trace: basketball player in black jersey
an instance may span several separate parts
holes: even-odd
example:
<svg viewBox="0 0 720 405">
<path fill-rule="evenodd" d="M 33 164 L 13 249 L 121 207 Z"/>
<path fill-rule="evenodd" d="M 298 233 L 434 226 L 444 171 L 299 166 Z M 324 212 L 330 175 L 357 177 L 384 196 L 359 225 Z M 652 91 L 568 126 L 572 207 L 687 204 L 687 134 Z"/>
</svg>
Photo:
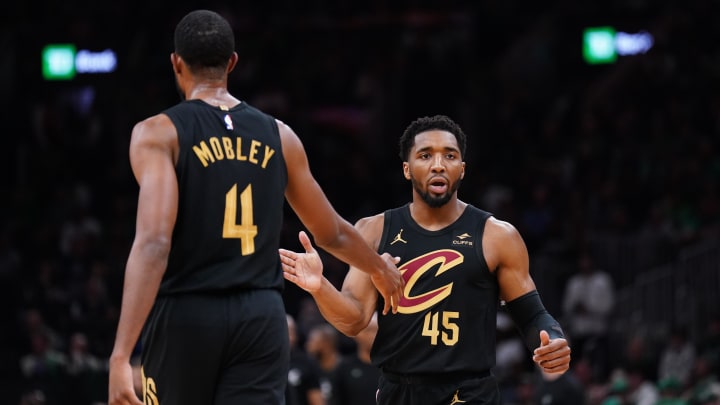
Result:
<svg viewBox="0 0 720 405">
<path fill-rule="evenodd" d="M 229 94 L 226 78 L 239 59 L 234 50 L 234 34 L 228 22 L 215 12 L 200 10 L 187 14 L 176 27 L 171 62 L 184 101 L 134 126 L 129 151 L 132 169 L 139 186 L 135 239 L 127 261 L 121 312 L 113 351 L 110 360 L 109 405 L 141 404 L 133 389 L 130 356 L 142 332 L 142 363 L 143 403 L 153 405 L 283 404 L 289 357 L 287 322 L 281 292 L 284 281 L 278 252 L 285 198 L 318 243 L 337 258 L 365 271 L 389 302 L 384 311 L 396 310 L 402 294 L 403 281 L 391 257 L 377 254 L 352 225 L 338 215 L 311 174 L 302 143 L 290 127 Z"/>
<path fill-rule="evenodd" d="M 510 224 L 458 199 L 458 189 L 465 173 L 466 136 L 458 125 L 446 116 L 423 117 L 411 123 L 400 138 L 400 155 L 403 161 L 403 175 L 412 183 L 412 203 L 358 221 L 356 226 L 372 246 L 395 257 L 405 282 L 405 297 L 401 300 L 398 312 L 378 317 L 378 333 L 371 352 L 372 362 L 382 370 L 376 403 L 389 405 L 498 404 L 500 400 L 496 381 L 490 372 L 495 363 L 496 316 L 499 305 L 504 302 L 533 354 L 533 359 L 545 373 L 563 373 L 569 369 L 570 349 L 558 322 L 545 310 L 529 272 L 528 252 L 520 233 Z M 306 252 L 301 254 L 281 249 L 284 277 L 307 291 L 313 296 L 325 318 L 343 333 L 353 336 L 361 331 L 384 302 L 366 275 L 351 266 L 340 292 L 322 275 L 322 263 L 305 233 L 299 236 Z"/>
</svg>

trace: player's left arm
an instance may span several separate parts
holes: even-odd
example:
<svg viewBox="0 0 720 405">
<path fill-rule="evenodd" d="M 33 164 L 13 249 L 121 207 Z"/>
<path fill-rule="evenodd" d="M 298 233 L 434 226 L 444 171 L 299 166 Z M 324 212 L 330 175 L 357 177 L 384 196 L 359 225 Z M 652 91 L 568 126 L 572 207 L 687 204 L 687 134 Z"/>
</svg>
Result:
<svg viewBox="0 0 720 405">
<path fill-rule="evenodd" d="M 494 269 L 499 285 L 501 299 L 506 302 L 506 309 L 514 321 L 528 348 L 533 351 L 533 361 L 539 365 L 543 371 L 550 373 L 562 373 L 568 370 L 570 361 L 570 348 L 560 325 L 549 312 L 545 309 L 529 271 L 529 258 L 527 248 L 520 234 L 514 226 L 491 216 L 487 221 L 483 238 L 483 251 L 490 269 Z"/>
</svg>

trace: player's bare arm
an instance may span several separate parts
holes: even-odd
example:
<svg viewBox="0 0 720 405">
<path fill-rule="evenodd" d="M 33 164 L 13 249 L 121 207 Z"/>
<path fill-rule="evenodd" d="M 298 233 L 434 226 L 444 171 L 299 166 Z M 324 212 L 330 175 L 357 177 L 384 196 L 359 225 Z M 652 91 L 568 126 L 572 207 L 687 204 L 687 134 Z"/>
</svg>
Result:
<svg viewBox="0 0 720 405">
<path fill-rule="evenodd" d="M 529 260 L 527 248 L 521 236 L 515 227 L 508 223 L 492 217 L 486 223 L 483 241 L 483 250 L 490 269 L 494 269 L 498 280 L 501 298 L 505 301 L 509 313 L 521 330 L 527 346 L 533 351 L 533 360 L 545 373 L 563 373 L 569 368 L 570 358 L 570 349 L 560 326 L 544 308 L 529 272 Z"/>
<path fill-rule="evenodd" d="M 139 187 L 137 212 L 136 235 L 127 261 L 120 318 L 110 364 L 109 403 L 113 405 L 120 404 L 140 404 L 133 391 L 130 357 L 156 297 L 162 277 L 165 272 L 172 234 L 177 212 L 178 197 L 177 182 L 174 167 L 178 149 L 176 132 L 169 119 L 164 115 L 157 115 L 137 124 L 133 129 L 130 146 L 130 163 Z"/>
<path fill-rule="evenodd" d="M 304 148 L 300 140 L 290 127 L 279 121 L 278 125 L 282 142 L 282 149 L 288 172 L 288 181 L 285 198 L 312 235 L 316 244 L 339 259 L 358 269 L 371 275 L 371 280 L 385 300 L 386 304 L 385 313 L 392 309 L 395 313 L 400 300 L 404 283 L 399 272 L 391 259 L 377 254 L 366 242 L 353 226 L 337 213 L 312 175 Z"/>
<path fill-rule="evenodd" d="M 306 253 L 297 253 L 280 248 L 280 254 L 285 278 L 309 292 L 313 297 L 325 319 L 341 332 L 349 336 L 355 336 L 368 325 L 374 313 L 378 295 L 369 275 L 351 266 L 344 281 L 341 292 L 337 290 L 326 278 L 322 277 L 322 263 L 307 235 L 302 231 L 299 236 Z M 382 215 L 358 221 L 357 227 L 361 234 L 371 242 L 373 238 L 377 239 L 382 228 Z"/>
<path fill-rule="evenodd" d="M 490 217 L 486 222 L 483 239 L 483 252 L 486 258 L 489 269 L 494 270 L 500 287 L 500 296 L 502 300 L 508 302 L 536 289 L 534 282 L 530 276 L 529 269 L 529 260 L 527 248 L 520 234 L 512 224 Z"/>
</svg>

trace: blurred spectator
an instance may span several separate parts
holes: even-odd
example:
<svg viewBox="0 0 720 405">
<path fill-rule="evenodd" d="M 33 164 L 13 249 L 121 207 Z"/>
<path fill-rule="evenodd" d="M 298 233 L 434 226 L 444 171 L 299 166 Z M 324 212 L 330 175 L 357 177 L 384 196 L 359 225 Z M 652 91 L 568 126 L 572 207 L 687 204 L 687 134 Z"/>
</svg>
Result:
<svg viewBox="0 0 720 405">
<path fill-rule="evenodd" d="M 516 388 L 519 383 L 527 374 L 529 368 L 534 364 L 530 362 L 527 350 L 512 320 L 505 310 L 500 310 L 497 315 L 496 326 L 497 330 L 496 341 L 496 365 L 492 372 L 497 378 L 501 396 L 508 401 L 516 396 Z"/>
<path fill-rule="evenodd" d="M 561 375 L 549 374 L 539 371 L 540 377 L 535 392 L 536 404 L 545 405 L 585 405 L 587 402 L 585 391 L 583 386 L 574 374 L 572 370 Z"/>
<path fill-rule="evenodd" d="M 332 384 L 332 376 L 335 370 L 342 358 L 338 344 L 339 333 L 331 324 L 325 323 L 314 326 L 309 332 L 305 344 L 305 350 L 317 363 L 320 367 L 321 371 L 321 376 L 320 380 L 322 392 L 326 402 L 331 402 L 334 395 L 334 388 Z"/>
<path fill-rule="evenodd" d="M 577 272 L 570 277 L 567 283 L 563 298 L 563 318 L 572 346 L 574 359 L 587 358 L 593 366 L 593 374 L 595 378 L 604 379 L 608 371 L 608 331 L 611 312 L 614 304 L 614 287 L 610 275 L 596 266 L 588 252 L 584 252 L 579 255 Z"/>
<path fill-rule="evenodd" d="M 497 330 L 496 349 L 496 367 L 493 372 L 496 377 L 500 379 L 505 378 L 505 376 L 523 371 L 523 367 L 527 364 L 528 357 L 527 350 L 510 316 L 504 311 L 498 311 L 496 323 Z"/>
<path fill-rule="evenodd" d="M 673 382 L 679 384 L 680 388 L 684 388 L 690 379 L 696 356 L 696 349 L 694 344 L 689 337 L 686 327 L 682 326 L 675 326 L 671 331 L 667 342 L 660 355 L 660 361 L 658 371 L 658 377 L 659 381 L 667 383 Z M 670 388 L 675 388 L 673 384 Z"/>
<path fill-rule="evenodd" d="M 69 212 L 66 215 L 60 228 L 59 241 L 59 249 L 62 254 L 67 255 L 71 255 L 74 250 L 84 249 L 89 242 L 99 237 L 102 233 L 102 223 L 90 212 L 93 195 L 91 191 L 86 184 L 77 184 L 74 188 L 73 198 L 70 202 Z"/>
<path fill-rule="evenodd" d="M 81 405 L 89 405 L 99 402 L 107 401 L 107 390 L 106 386 L 107 370 L 106 362 L 93 355 L 89 350 L 87 337 L 82 333 L 76 332 L 71 336 L 70 341 L 67 359 L 67 369 L 69 386 L 68 389 L 72 394 L 74 403 Z"/>
<path fill-rule="evenodd" d="M 48 399 L 47 403 L 61 405 L 68 399 L 67 380 L 67 357 L 64 353 L 53 348 L 50 344 L 50 340 L 46 334 L 41 331 L 33 333 L 30 337 L 31 342 L 31 351 L 22 357 L 20 367 L 25 380 L 25 392 L 41 391 Z"/>
<path fill-rule="evenodd" d="M 712 367 L 712 363 L 709 358 L 702 356 L 698 356 L 695 360 L 690 380 L 686 391 L 683 396 L 687 398 L 690 405 L 702 405 L 720 399 L 720 381 L 717 373 Z"/>
<path fill-rule="evenodd" d="M 502 400 L 502 404 L 507 405 L 537 405 L 535 389 L 537 385 L 536 380 L 536 376 L 532 373 L 524 373 L 519 376 L 512 386 L 507 388 L 513 388 L 513 392 L 507 390 L 504 392 L 501 391 Z"/>
<path fill-rule="evenodd" d="M 644 333 L 635 331 L 626 333 L 622 338 L 624 343 L 623 350 L 620 357 L 617 361 L 621 367 L 627 370 L 632 370 L 643 375 L 646 379 L 655 382 L 657 379 L 659 350 L 655 346 L 655 342 L 650 342 L 648 337 Z"/>
<path fill-rule="evenodd" d="M 370 353 L 377 332 L 377 315 L 374 315 L 367 327 L 353 338 L 357 347 L 355 353 L 344 356 L 333 372 L 333 400 L 332 405 L 376 405 L 376 396 L 380 374 L 379 368 L 371 364 Z"/>
<path fill-rule="evenodd" d="M 659 393 L 655 384 L 652 380 L 649 380 L 645 370 L 640 367 L 634 367 L 627 370 L 627 378 L 629 386 L 629 396 L 630 402 L 634 405 L 655 405 L 659 398 Z"/>
<path fill-rule="evenodd" d="M 50 349 L 57 350 L 63 350 L 65 346 L 65 342 L 66 338 L 60 333 L 46 323 L 45 318 L 41 311 L 35 308 L 29 308 L 24 312 L 23 323 L 23 332 L 24 336 L 29 342 L 41 335 L 47 342 L 46 344 Z"/>
<path fill-rule="evenodd" d="M 305 352 L 303 348 L 298 346 L 298 335 L 296 322 L 292 316 L 287 315 L 288 328 L 290 344 L 290 365 L 288 373 L 288 384 L 286 390 L 286 405 L 325 405 L 325 401 L 321 389 L 320 380 L 322 371 L 316 361 Z"/>
<path fill-rule="evenodd" d="M 525 209 L 522 214 L 522 222 L 518 225 L 521 226 L 528 249 L 536 250 L 549 240 L 548 239 L 558 237 L 557 231 L 559 230 L 558 223 L 558 216 L 556 212 L 558 205 L 553 203 L 551 197 L 553 194 L 547 185 L 541 183 L 535 185 L 529 198 L 530 203 Z"/>
<path fill-rule="evenodd" d="M 597 381 L 592 375 L 592 367 L 587 359 L 581 358 L 576 361 L 572 360 L 571 367 L 573 373 L 584 389 L 586 399 L 588 405 L 599 405 L 605 398 L 608 394 L 609 389 L 607 381 Z"/>
<path fill-rule="evenodd" d="M 600 405 L 634 405 L 630 399 L 630 387 L 624 370 L 616 369 L 613 372 L 610 378 L 609 385 L 606 397 L 602 401 Z"/>
<path fill-rule="evenodd" d="M 303 290 L 303 296 L 296 304 L 297 312 L 296 325 L 297 323 L 298 336 L 304 338 L 308 337 L 311 330 L 318 325 L 323 325 L 327 323 L 320 312 L 314 300 L 312 300 Z M 303 344 L 302 340 L 298 343 Z"/>
<path fill-rule="evenodd" d="M 658 389 L 660 393 L 660 398 L 656 403 L 656 405 L 690 405 L 688 401 L 682 398 L 682 383 L 673 377 L 668 377 L 661 379 L 658 383 Z"/>
</svg>

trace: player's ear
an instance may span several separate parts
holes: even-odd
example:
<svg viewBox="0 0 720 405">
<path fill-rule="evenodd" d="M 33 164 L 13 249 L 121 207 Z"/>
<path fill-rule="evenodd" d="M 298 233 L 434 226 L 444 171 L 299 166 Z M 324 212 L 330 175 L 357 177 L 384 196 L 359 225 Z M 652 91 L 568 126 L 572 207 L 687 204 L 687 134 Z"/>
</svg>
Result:
<svg viewBox="0 0 720 405">
<path fill-rule="evenodd" d="M 230 58 L 228 64 L 226 71 L 228 74 L 234 69 L 238 61 L 238 54 L 235 52 L 234 51 Z"/>
<path fill-rule="evenodd" d="M 408 162 L 403 162 L 403 171 L 404 177 L 408 180 L 410 180 L 410 171 Z"/>
<path fill-rule="evenodd" d="M 463 160 L 462 164 L 461 169 L 460 179 L 463 179 L 465 174 L 465 168 L 466 164 Z"/>
<path fill-rule="evenodd" d="M 180 74 L 182 70 L 182 61 L 181 57 L 174 52 L 173 51 L 170 55 L 171 63 L 173 67 L 173 71 L 177 74 Z"/>
</svg>

